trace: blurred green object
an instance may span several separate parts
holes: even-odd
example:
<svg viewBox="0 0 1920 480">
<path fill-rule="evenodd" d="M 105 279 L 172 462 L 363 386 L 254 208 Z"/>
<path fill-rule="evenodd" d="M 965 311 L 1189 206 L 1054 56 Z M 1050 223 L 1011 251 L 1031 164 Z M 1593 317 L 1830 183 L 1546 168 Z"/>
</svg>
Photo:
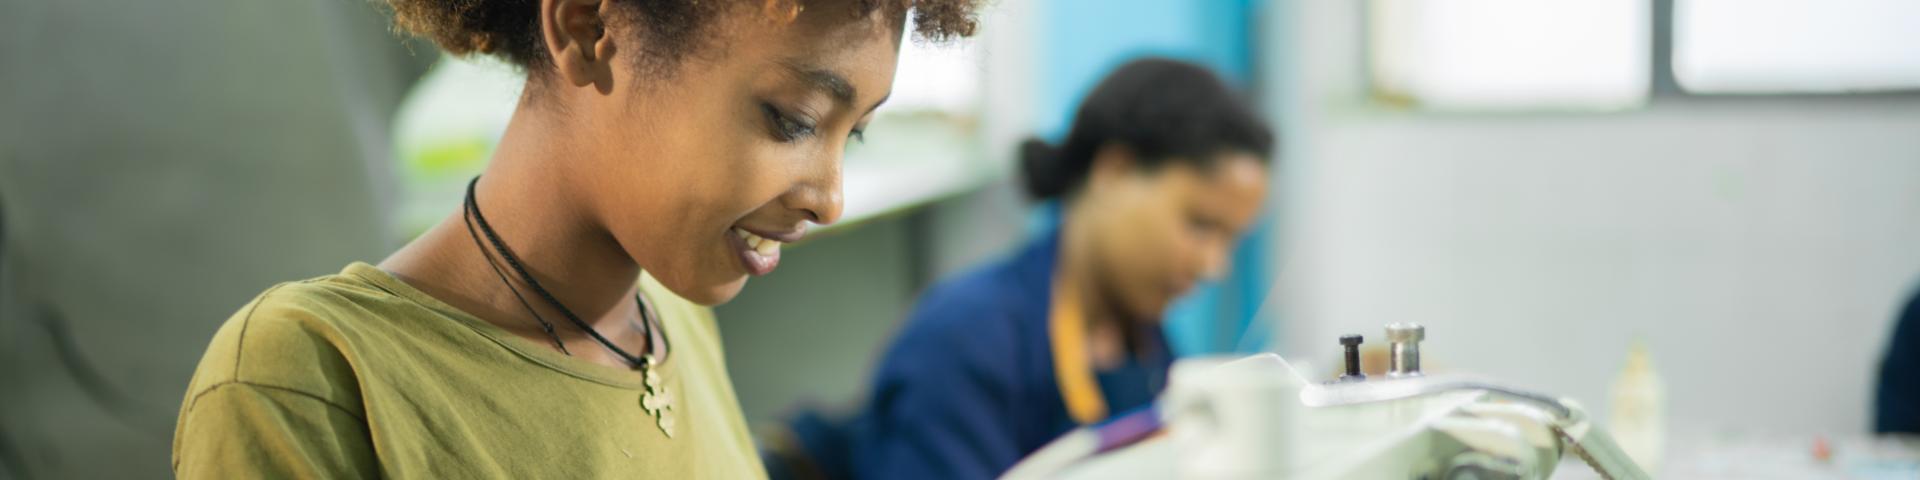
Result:
<svg viewBox="0 0 1920 480">
<path fill-rule="evenodd" d="M 469 138 L 467 139 L 450 139 L 443 143 L 425 145 L 404 161 L 411 179 L 456 176 L 473 173 L 483 166 L 485 160 L 492 150 L 492 144 L 481 138 Z"/>
<path fill-rule="evenodd" d="M 443 57 L 409 94 L 396 113 L 393 127 L 394 152 L 400 163 L 400 193 L 396 213 L 391 218 L 396 244 L 410 241 L 447 216 L 458 203 L 465 182 L 482 171 L 511 118 L 524 82 L 524 76 L 509 65 L 487 57 L 465 58 Z"/>
</svg>

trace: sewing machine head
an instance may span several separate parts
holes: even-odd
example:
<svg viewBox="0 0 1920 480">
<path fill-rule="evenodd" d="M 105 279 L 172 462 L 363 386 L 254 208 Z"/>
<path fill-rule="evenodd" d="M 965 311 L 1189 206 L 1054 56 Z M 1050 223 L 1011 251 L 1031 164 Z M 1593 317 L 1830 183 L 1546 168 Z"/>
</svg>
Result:
<svg viewBox="0 0 1920 480">
<path fill-rule="evenodd" d="M 1385 327 L 1390 344 L 1388 373 L 1370 378 L 1361 371 L 1358 350 L 1364 339 L 1358 335 L 1341 336 L 1346 361 L 1342 374 L 1327 380 L 1314 381 L 1276 354 L 1263 354 L 1232 360 L 1214 358 L 1184 360 L 1174 366 L 1170 385 L 1151 414 L 1165 436 L 1122 435 L 1142 429 L 1124 419 L 1068 434 L 1016 466 L 1003 478 L 1366 478 L 1497 479 L 1546 478 L 1565 455 L 1574 454 L 1606 479 L 1639 479 L 1647 477 L 1573 401 L 1512 388 L 1483 378 L 1453 374 L 1425 374 L 1420 367 L 1419 347 L 1426 330 L 1418 324 L 1395 324 Z M 1146 438 L 1119 446 L 1114 438 Z"/>
</svg>

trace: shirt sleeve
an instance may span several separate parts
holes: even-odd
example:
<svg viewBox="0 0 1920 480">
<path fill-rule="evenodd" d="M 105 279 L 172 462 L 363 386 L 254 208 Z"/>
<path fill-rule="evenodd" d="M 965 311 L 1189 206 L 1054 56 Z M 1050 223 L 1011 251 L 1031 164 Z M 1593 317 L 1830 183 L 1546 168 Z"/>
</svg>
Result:
<svg viewBox="0 0 1920 480">
<path fill-rule="evenodd" d="M 175 446 L 174 474 L 181 479 L 218 478 L 375 478 L 380 476 L 365 421 L 343 408 L 312 395 L 295 390 L 241 382 L 231 382 L 210 388 L 193 400 L 179 423 L 179 441 Z"/>
<path fill-rule="evenodd" d="M 1013 368 L 1008 350 L 1015 343 L 986 331 L 944 332 L 932 328 L 904 336 L 882 363 L 865 423 L 865 432 L 859 436 L 855 462 L 861 478 L 987 479 L 995 477 L 1013 465 L 1021 456 L 1014 424 Z"/>
</svg>

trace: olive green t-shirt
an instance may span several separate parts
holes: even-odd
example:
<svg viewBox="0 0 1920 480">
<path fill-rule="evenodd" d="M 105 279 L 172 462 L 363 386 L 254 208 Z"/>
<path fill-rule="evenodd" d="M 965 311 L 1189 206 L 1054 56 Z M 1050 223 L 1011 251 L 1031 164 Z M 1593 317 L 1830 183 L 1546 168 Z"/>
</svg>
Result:
<svg viewBox="0 0 1920 480">
<path fill-rule="evenodd" d="M 674 436 L 666 436 L 640 402 L 645 389 L 639 372 L 589 363 L 513 334 L 430 297 L 371 265 L 356 262 L 338 274 L 272 287 L 231 317 L 215 336 L 194 375 L 180 413 L 173 448 L 174 472 L 181 478 L 602 478 L 727 479 L 764 477 L 728 377 L 711 311 L 678 297 L 645 275 L 640 289 L 657 312 L 669 346 L 667 358 L 656 369 L 673 398 Z"/>
</svg>

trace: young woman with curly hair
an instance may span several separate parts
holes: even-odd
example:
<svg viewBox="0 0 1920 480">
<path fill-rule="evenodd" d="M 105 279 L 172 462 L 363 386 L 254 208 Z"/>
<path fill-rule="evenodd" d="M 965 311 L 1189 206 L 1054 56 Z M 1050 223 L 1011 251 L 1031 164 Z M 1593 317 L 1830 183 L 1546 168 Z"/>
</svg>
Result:
<svg viewBox="0 0 1920 480">
<path fill-rule="evenodd" d="M 187 478 L 745 478 L 763 476 L 727 375 L 709 306 L 734 298 L 750 276 L 769 274 L 779 263 L 781 245 L 801 238 L 808 224 L 830 224 L 841 215 L 841 155 L 889 93 L 907 14 L 914 15 L 918 36 L 936 40 L 972 34 L 975 0 L 387 0 L 398 28 L 429 38 L 451 54 L 495 54 L 525 69 L 527 87 L 490 163 L 447 219 L 376 265 L 353 263 L 337 274 L 273 286 L 234 314 L 213 338 L 192 380 L 180 413 L 173 449 L 175 474 Z"/>
</svg>

